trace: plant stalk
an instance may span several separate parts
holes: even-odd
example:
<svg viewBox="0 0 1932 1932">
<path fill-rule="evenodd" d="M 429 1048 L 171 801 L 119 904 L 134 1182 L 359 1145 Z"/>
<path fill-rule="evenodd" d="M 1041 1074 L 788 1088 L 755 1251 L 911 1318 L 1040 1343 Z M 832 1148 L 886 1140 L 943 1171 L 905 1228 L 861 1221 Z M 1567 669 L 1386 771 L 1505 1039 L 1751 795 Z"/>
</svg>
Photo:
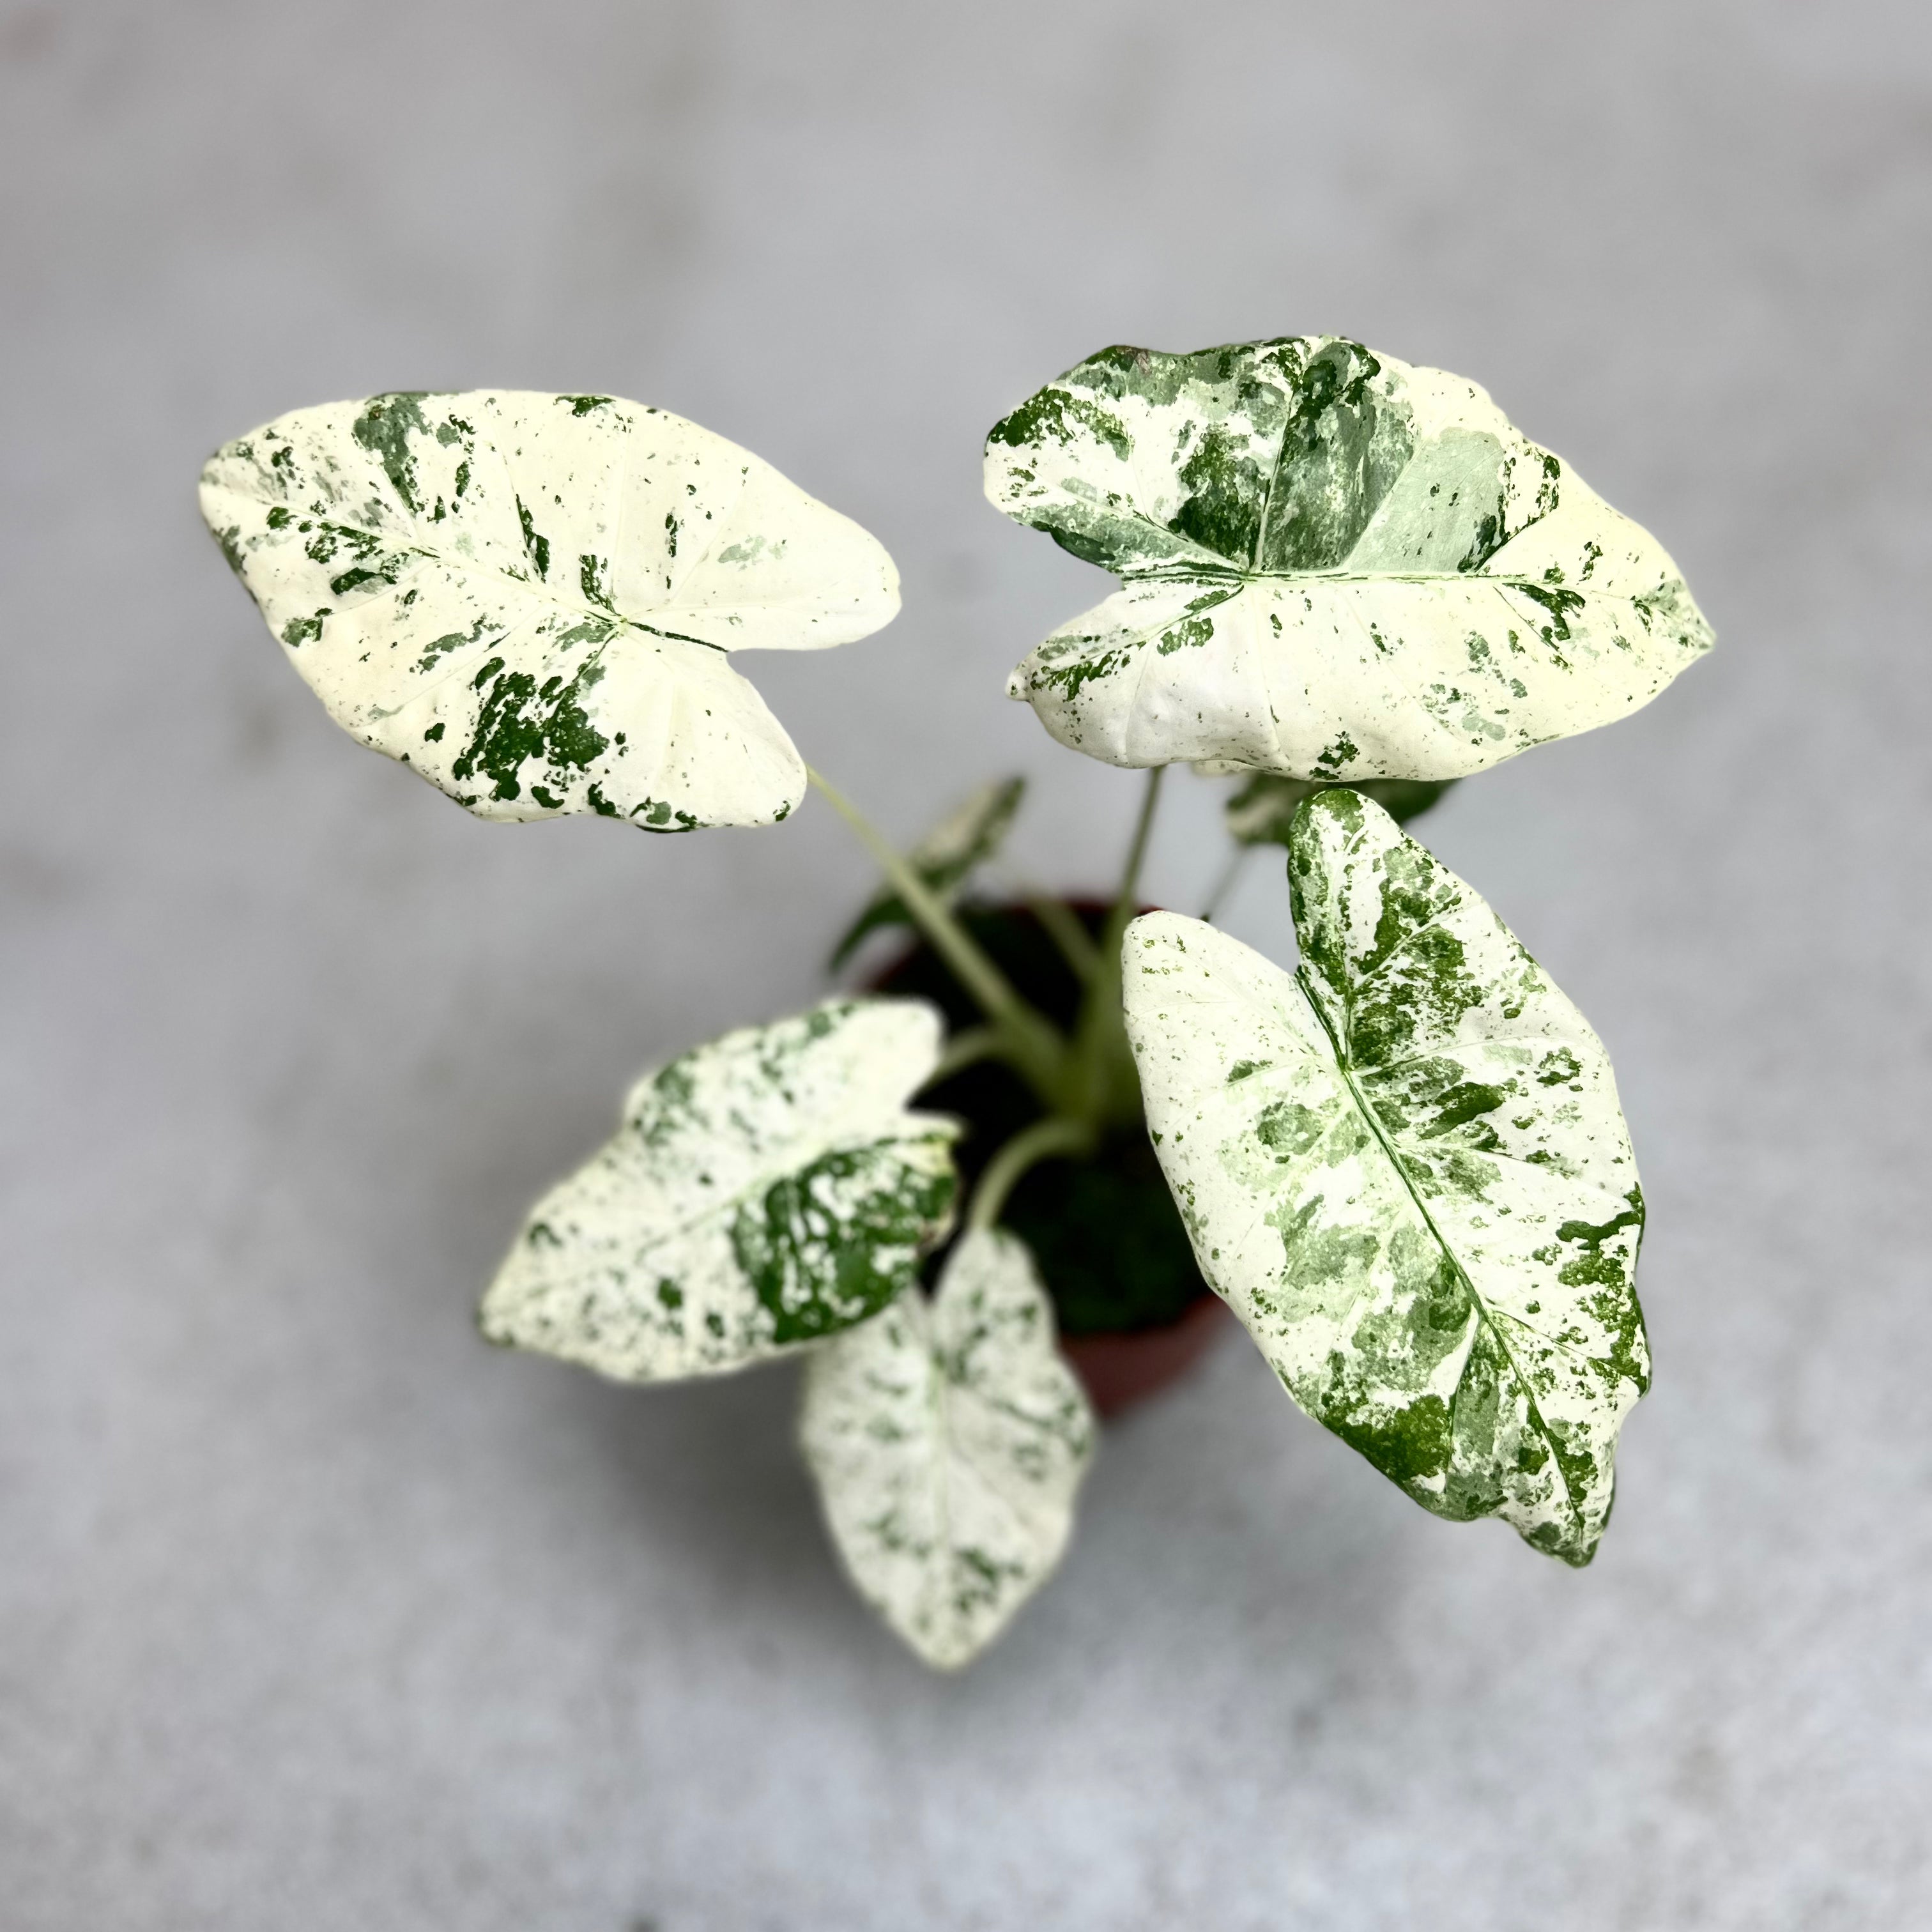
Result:
<svg viewBox="0 0 1932 1932">
<path fill-rule="evenodd" d="M 1137 898 L 1138 879 L 1145 856 L 1167 767 L 1164 764 L 1150 769 L 1109 926 L 1117 939 L 1130 920 Z"/>
<path fill-rule="evenodd" d="M 1201 916 L 1203 923 L 1213 924 L 1216 914 L 1232 892 L 1254 847 L 1238 842 L 1211 888 Z"/>
<path fill-rule="evenodd" d="M 1063 900 L 1036 892 L 1028 898 L 1027 904 L 1074 974 L 1083 982 L 1090 980 L 1098 968 L 1100 955 L 1093 937 L 1070 907 Z"/>
<path fill-rule="evenodd" d="M 982 1060 L 1000 1055 L 1008 1044 L 1000 1028 L 991 1024 L 965 1029 L 953 1035 L 947 1042 L 936 1066 L 925 1084 L 926 1088 L 935 1087 Z"/>
<path fill-rule="evenodd" d="M 952 912 L 878 830 L 818 772 L 808 766 L 808 778 L 851 828 L 879 865 L 922 933 L 1004 1036 L 1000 1048 L 1051 1107 L 1057 1106 L 1066 1086 L 1067 1045 L 1056 1028 L 1022 996 Z"/>
<path fill-rule="evenodd" d="M 1138 883 L 1160 799 L 1166 766 L 1150 770 L 1116 898 L 1097 944 L 1098 968 L 1087 988 L 1078 1023 L 1075 1045 L 1080 1089 L 1079 1116 L 1097 1128 L 1106 1122 L 1127 1124 L 1139 1108 L 1138 1080 L 1125 1033 L 1122 1005 L 1121 950 L 1124 934 L 1138 902 Z"/>
<path fill-rule="evenodd" d="M 1096 1136 L 1090 1124 L 1064 1115 L 1051 1115 L 1024 1130 L 1004 1144 L 982 1172 L 967 1218 L 969 1231 L 984 1230 L 994 1226 L 1015 1184 L 1040 1160 L 1058 1154 L 1076 1154 L 1090 1151 Z"/>
</svg>

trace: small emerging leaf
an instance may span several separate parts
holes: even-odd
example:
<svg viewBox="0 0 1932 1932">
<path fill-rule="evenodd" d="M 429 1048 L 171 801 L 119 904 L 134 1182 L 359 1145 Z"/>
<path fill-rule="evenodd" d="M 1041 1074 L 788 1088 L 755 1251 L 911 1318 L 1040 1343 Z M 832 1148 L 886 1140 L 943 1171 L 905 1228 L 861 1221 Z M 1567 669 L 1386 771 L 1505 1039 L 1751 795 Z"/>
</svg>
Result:
<svg viewBox="0 0 1932 1932">
<path fill-rule="evenodd" d="M 920 1258 L 947 1227 L 956 1184 L 950 1151 L 957 1123 L 905 1110 L 905 1100 L 929 1078 L 939 1054 L 941 1016 L 920 1001 L 832 1000 L 800 1017 L 734 1032 L 644 1078 L 629 1095 L 620 1132 L 596 1157 L 540 1200 L 483 1300 L 480 1325 L 490 1340 L 562 1357 L 622 1381 L 647 1382 L 732 1370 L 866 1320 L 914 1280 Z"/>
<path fill-rule="evenodd" d="M 1594 1032 L 1479 897 L 1355 791 L 1326 790 L 1301 806 L 1288 860 L 1303 968 L 1293 976 L 1214 928 L 1166 913 L 1136 920 L 1124 946 L 1126 1012 L 1155 1145 L 1208 1280 L 1240 1315 L 1294 1400 L 1431 1510 L 1454 1520 L 1500 1515 L 1538 1548 L 1578 1564 L 1590 1559 L 1610 1513 L 1618 1430 L 1648 1382 L 1648 1357 L 1633 1280 L 1644 1210 L 1608 1058 Z"/>
<path fill-rule="evenodd" d="M 937 826 L 907 855 L 908 863 L 922 882 L 944 904 L 951 905 L 973 872 L 998 851 L 1022 802 L 1026 780 L 1018 776 L 984 785 Z M 873 931 L 914 923 L 909 910 L 897 893 L 888 888 L 878 892 L 841 939 L 829 963 L 836 971 Z"/>
<path fill-rule="evenodd" d="M 1271 843 L 1288 846 L 1298 808 L 1305 799 L 1325 787 L 1323 782 L 1286 778 L 1268 773 L 1250 773 L 1224 807 L 1224 820 L 1231 836 L 1244 845 Z M 1400 824 L 1406 824 L 1431 808 L 1456 781 L 1388 780 L 1357 780 L 1351 787 L 1380 805 Z"/>
<path fill-rule="evenodd" d="M 590 812 L 660 831 L 770 823 L 785 817 L 803 795 L 805 769 L 789 738 L 724 655 L 735 649 L 815 649 L 862 638 L 890 621 L 898 608 L 896 572 L 878 542 L 746 450 L 676 416 L 613 398 L 482 390 L 458 394 L 400 393 L 295 411 L 218 451 L 201 480 L 202 514 L 293 664 L 338 723 L 364 743 L 410 766 L 480 818 L 514 820 Z"/>
<path fill-rule="evenodd" d="M 1010 686 L 1061 742 L 1118 766 L 1220 759 L 1305 780 L 1447 779 L 1483 770 L 1534 745 L 1611 722 L 1645 704 L 1711 644 L 1710 632 L 1670 559 L 1650 536 L 1604 502 L 1554 456 L 1522 436 L 1473 382 L 1322 337 L 1238 344 L 1180 356 L 1117 346 L 1090 358 L 1038 392 L 992 430 L 986 447 L 986 491 L 997 507 L 1120 578 L 1121 590 L 1048 638 L 1016 672 Z"/>
<path fill-rule="evenodd" d="M 1071 1532 L 1073 1498 L 1094 1448 L 1094 1418 L 1083 1392 L 1056 1351 L 1052 1307 L 1023 1243 L 1000 1231 L 976 1231 L 964 1235 L 948 1260 L 932 1300 L 910 1288 L 881 1316 L 813 1352 L 807 1364 L 800 1434 L 836 1543 L 857 1588 L 928 1664 L 945 1670 L 963 1666 L 992 1642 L 1057 1564 Z"/>
</svg>

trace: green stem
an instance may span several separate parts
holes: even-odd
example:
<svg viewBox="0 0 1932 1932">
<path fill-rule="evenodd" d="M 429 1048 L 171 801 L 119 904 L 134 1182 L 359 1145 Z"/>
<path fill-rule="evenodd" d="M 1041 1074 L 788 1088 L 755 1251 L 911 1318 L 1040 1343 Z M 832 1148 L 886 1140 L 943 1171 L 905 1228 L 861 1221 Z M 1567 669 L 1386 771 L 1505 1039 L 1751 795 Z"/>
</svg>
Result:
<svg viewBox="0 0 1932 1932">
<path fill-rule="evenodd" d="M 924 1084 L 927 1088 L 935 1087 L 981 1060 L 999 1055 L 1006 1048 L 1006 1037 L 1000 1028 L 989 1024 L 965 1029 L 951 1037 L 932 1075 Z"/>
<path fill-rule="evenodd" d="M 1144 794 L 1122 879 L 1108 928 L 1117 956 L 1119 939 L 1132 916 L 1137 899 L 1138 881 L 1167 767 L 1164 765 L 1152 767 Z"/>
<path fill-rule="evenodd" d="M 1120 952 L 1125 931 L 1137 905 L 1138 884 L 1166 767 L 1156 766 L 1150 772 L 1117 896 L 1098 943 L 1098 969 L 1088 986 L 1077 1027 L 1075 1046 L 1080 1096 L 1077 1112 L 1096 1126 L 1110 1119 L 1126 1124 L 1139 1110 L 1138 1081 L 1125 1033 L 1122 1005 Z"/>
<path fill-rule="evenodd" d="M 1040 1160 L 1058 1154 L 1079 1154 L 1091 1150 L 1094 1137 L 1093 1128 L 1086 1123 L 1064 1116 L 1051 1116 L 1034 1124 L 1008 1141 L 992 1158 L 980 1177 L 968 1214 L 969 1230 L 985 1230 L 994 1226 L 1015 1184 Z"/>
<path fill-rule="evenodd" d="M 1203 922 L 1212 924 L 1221 905 L 1231 892 L 1249 856 L 1255 848 L 1250 844 L 1238 842 L 1211 889 L 1204 908 L 1200 916 Z"/>
<path fill-rule="evenodd" d="M 808 766 L 808 778 L 872 853 L 920 929 L 961 983 L 1005 1036 L 1014 1063 L 1052 1106 L 1063 1085 L 1066 1044 L 1051 1024 L 1024 999 L 950 910 L 878 830 L 819 772 Z"/>
<path fill-rule="evenodd" d="M 1084 982 L 1091 980 L 1098 968 L 1100 954 L 1092 936 L 1065 901 L 1040 893 L 1029 896 L 1027 904 L 1077 977 Z"/>
</svg>

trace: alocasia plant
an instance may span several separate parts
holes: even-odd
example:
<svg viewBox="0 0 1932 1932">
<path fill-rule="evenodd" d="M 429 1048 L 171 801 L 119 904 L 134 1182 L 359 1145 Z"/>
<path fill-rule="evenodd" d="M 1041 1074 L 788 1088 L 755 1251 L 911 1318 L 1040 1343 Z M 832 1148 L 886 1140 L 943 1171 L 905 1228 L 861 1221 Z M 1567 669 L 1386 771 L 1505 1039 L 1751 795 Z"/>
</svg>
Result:
<svg viewBox="0 0 1932 1932">
<path fill-rule="evenodd" d="M 1452 1518 L 1499 1514 L 1537 1546 L 1577 1564 L 1589 1560 L 1609 1513 L 1616 1430 L 1648 1383 L 1648 1354 L 1633 1284 L 1644 1207 L 1607 1056 L 1586 1023 L 1484 903 L 1369 800 L 1341 788 L 1318 792 L 1298 812 L 1288 864 L 1302 965 L 1293 975 L 1213 927 L 1166 912 L 1140 917 L 1127 929 L 1126 1006 L 1152 1137 L 1209 1281 L 1235 1310 L 1294 1399 L 1430 1509 Z"/>
<path fill-rule="evenodd" d="M 725 655 L 736 648 L 813 649 L 856 640 L 889 622 L 899 608 L 896 573 L 882 546 L 746 451 L 676 416 L 605 397 L 480 392 L 458 395 L 398 394 L 294 412 L 218 451 L 202 475 L 202 514 L 294 664 L 339 723 L 363 742 L 412 766 L 479 817 L 524 820 L 587 810 L 664 830 L 776 822 L 800 802 L 806 774 L 794 746 Z"/>
<path fill-rule="evenodd" d="M 871 991 L 701 1046 L 638 1082 L 615 1139 L 536 1204 L 482 1304 L 485 1335 L 634 1382 L 722 1372 L 791 1352 L 805 1358 L 800 1440 L 838 1552 L 859 1590 L 926 1662 L 956 1668 L 989 1643 L 1060 1560 L 1095 1438 L 1094 1414 L 1055 1336 L 1160 1328 L 1212 1289 L 1239 1315 L 1291 1397 L 1437 1515 L 1501 1517 L 1540 1551 L 1586 1564 L 1610 1514 L 1617 1430 L 1649 1375 L 1634 1280 L 1643 1202 L 1606 1054 L 1589 1027 L 1480 898 L 1400 829 L 1458 778 L 1640 706 L 1711 642 L 1670 558 L 1463 380 L 1324 337 L 1234 345 L 1184 356 L 1110 348 L 1041 388 L 988 436 L 986 486 L 995 505 L 1117 575 L 1120 589 L 1034 651 L 1011 683 L 1064 744 L 1150 773 L 1120 884 L 1106 902 L 974 896 L 1022 800 L 1019 778 L 985 787 L 903 856 L 800 754 L 727 653 L 856 640 L 896 612 L 897 574 L 876 541 L 734 445 L 664 412 L 599 395 L 400 393 L 295 412 L 218 452 L 203 475 L 203 514 L 294 664 L 340 724 L 488 819 L 591 812 L 661 832 L 778 822 L 814 784 L 876 857 L 884 879 L 836 951 L 909 926 L 918 941 Z M 1138 877 L 1166 765 L 1232 778 L 1230 862 L 1202 920 L 1138 910 Z M 1241 854 L 1284 846 L 1300 963 L 1277 965 L 1207 922 Z"/>
<path fill-rule="evenodd" d="M 1001 1230 L 971 1230 L 956 1242 L 931 1297 L 910 1285 L 880 1318 L 858 1324 L 814 1353 L 807 1365 L 800 1438 L 808 1462 L 820 1483 L 834 1538 L 858 1587 L 930 1661 L 943 1666 L 964 1664 L 998 1634 L 1058 1561 L 1072 1529 L 1075 1494 L 1094 1446 L 1093 1418 L 1078 1383 L 1054 1348 L 1052 1308 L 1023 1244 Z"/>
<path fill-rule="evenodd" d="M 994 428 L 987 446 L 987 494 L 999 507 L 1121 579 L 1118 593 L 1052 635 L 1015 674 L 1012 686 L 1063 742 L 1120 766 L 1220 759 L 1304 779 L 1449 778 L 1482 770 L 1538 743 L 1612 721 L 1644 704 L 1706 647 L 1710 634 L 1667 555 L 1550 454 L 1519 434 L 1476 385 L 1334 338 L 1291 339 L 1174 356 L 1118 346 L 1101 352 L 1046 386 Z"/>
<path fill-rule="evenodd" d="M 940 1024 L 931 1008 L 910 1001 L 832 1001 L 798 1018 L 743 1030 L 685 1055 L 638 1082 L 626 1103 L 620 1134 L 590 1162 L 540 1200 L 481 1306 L 481 1325 L 489 1339 L 573 1359 L 620 1379 L 645 1382 L 736 1369 L 872 1317 L 914 1281 L 921 1256 L 949 1224 L 956 1184 L 949 1148 L 958 1124 L 904 1108 L 940 1058 Z"/>
</svg>

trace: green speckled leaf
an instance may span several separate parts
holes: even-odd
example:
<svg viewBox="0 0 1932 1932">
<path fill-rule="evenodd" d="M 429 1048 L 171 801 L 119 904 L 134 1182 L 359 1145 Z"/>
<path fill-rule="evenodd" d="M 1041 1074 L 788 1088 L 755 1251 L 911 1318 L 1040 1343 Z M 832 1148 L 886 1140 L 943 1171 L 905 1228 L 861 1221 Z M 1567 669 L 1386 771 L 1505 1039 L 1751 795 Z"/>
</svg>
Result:
<svg viewBox="0 0 1932 1932">
<path fill-rule="evenodd" d="M 877 541 L 746 451 L 674 415 L 614 398 L 484 390 L 458 394 L 397 394 L 296 411 L 218 451 L 201 480 L 202 514 L 289 656 L 338 722 L 364 743 L 410 765 L 479 817 L 509 820 L 591 812 L 660 831 L 770 823 L 784 818 L 803 795 L 805 770 L 789 738 L 725 656 L 733 650 L 820 648 L 863 637 L 891 620 L 898 606 L 896 572 Z"/>
<path fill-rule="evenodd" d="M 1273 843 L 1288 846 L 1300 802 L 1324 786 L 1325 782 L 1287 778 L 1273 774 L 1246 772 L 1224 807 L 1225 822 L 1232 836 L 1244 844 Z M 1381 806 L 1400 824 L 1406 824 L 1434 806 L 1455 781 L 1388 780 L 1358 780 L 1352 787 Z"/>
<path fill-rule="evenodd" d="M 974 872 L 998 850 L 1020 806 L 1026 784 L 1023 777 L 1015 777 L 984 785 L 926 835 L 906 857 L 926 886 L 945 904 L 953 903 Z M 912 923 L 910 913 L 897 893 L 887 888 L 877 894 L 842 937 L 829 963 L 836 970 L 873 931 Z"/>
<path fill-rule="evenodd" d="M 1220 759 L 1304 779 L 1450 778 L 1483 770 L 1536 744 L 1611 722 L 1643 704 L 1711 644 L 1708 629 L 1669 557 L 1647 533 L 1606 506 L 1554 457 L 1520 435 L 1474 383 L 1324 338 L 1292 338 L 1175 356 L 1121 346 L 1101 352 L 1040 392 L 992 430 L 986 446 L 986 490 L 997 507 L 1120 578 L 1121 590 L 1048 638 L 1016 672 L 1010 687 L 1064 744 L 1121 766 Z"/>
<path fill-rule="evenodd" d="M 879 1317 L 814 1351 L 807 1364 L 800 1436 L 840 1554 L 859 1591 L 929 1665 L 960 1667 L 992 1642 L 1058 1562 L 1071 1532 L 1074 1497 L 1094 1448 L 1094 1421 L 1083 1392 L 1056 1351 L 1052 1308 L 1024 1244 L 1003 1231 L 968 1233 L 949 1258 L 933 1298 L 912 1288 Z"/>
<path fill-rule="evenodd" d="M 1126 1015 L 1156 1150 L 1208 1280 L 1241 1317 L 1294 1400 L 1433 1512 L 1455 1520 L 1499 1515 L 1537 1547 L 1576 1564 L 1590 1559 L 1610 1510 L 1617 1431 L 1648 1381 L 1648 1352 L 1633 1280 L 1642 1223 L 1642 1196 L 1607 1056 L 1592 1030 L 1480 898 L 1357 793 L 1330 789 L 1302 806 L 1288 862 L 1304 964 L 1293 976 L 1213 928 L 1164 912 L 1136 920 L 1124 945 Z"/>
<path fill-rule="evenodd" d="M 540 1199 L 482 1301 L 480 1325 L 491 1341 L 557 1355 L 623 1381 L 649 1382 L 732 1370 L 867 1319 L 914 1280 L 919 1259 L 948 1226 L 956 1183 L 950 1150 L 957 1123 L 905 1110 L 904 1101 L 929 1078 L 938 1056 L 943 1022 L 937 1010 L 916 1000 L 832 1000 L 800 1017 L 735 1031 L 644 1078 L 628 1096 L 620 1132 L 594 1159 Z"/>
</svg>

